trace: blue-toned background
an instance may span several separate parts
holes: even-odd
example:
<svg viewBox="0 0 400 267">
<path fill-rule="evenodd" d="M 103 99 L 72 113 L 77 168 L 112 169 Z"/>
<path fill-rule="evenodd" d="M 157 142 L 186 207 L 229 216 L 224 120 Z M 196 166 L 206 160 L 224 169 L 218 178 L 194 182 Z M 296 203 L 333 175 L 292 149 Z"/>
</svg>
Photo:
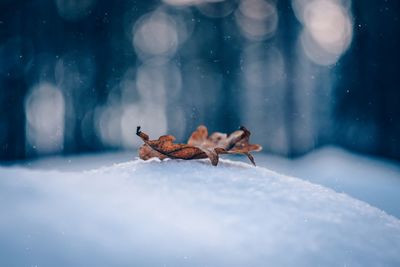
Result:
<svg viewBox="0 0 400 267">
<path fill-rule="evenodd" d="M 134 134 L 138 124 L 153 137 L 168 133 L 174 134 L 182 143 L 199 123 L 205 124 L 213 131 L 231 132 L 243 124 L 253 132 L 252 140 L 265 146 L 263 151 L 291 157 L 300 155 L 326 144 L 338 145 L 356 151 L 400 160 L 399 22 L 400 6 L 399 1 L 301 0 L 269 0 L 211 1 L 189 0 L 140 1 L 128 0 L 112 1 L 90 0 L 73 1 L 63 0 L 0 0 L 0 160 L 23 159 L 52 154 L 64 154 L 136 148 L 141 142 Z"/>
</svg>

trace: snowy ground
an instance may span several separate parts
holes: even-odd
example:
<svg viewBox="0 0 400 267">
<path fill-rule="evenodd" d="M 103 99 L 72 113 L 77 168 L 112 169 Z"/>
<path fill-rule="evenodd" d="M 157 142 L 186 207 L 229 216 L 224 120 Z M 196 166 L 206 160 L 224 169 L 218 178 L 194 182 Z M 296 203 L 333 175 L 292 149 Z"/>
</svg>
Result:
<svg viewBox="0 0 400 267">
<path fill-rule="evenodd" d="M 359 199 L 379 208 L 389 214 L 400 218 L 400 174 L 400 164 L 382 159 L 373 158 L 351 153 L 339 148 L 333 147 L 325 147 L 296 160 L 289 160 L 285 158 L 261 153 L 254 153 L 257 164 L 285 175 L 294 176 L 310 182 L 328 187 L 339 193 L 345 193 L 355 198 Z M 88 170 L 123 162 L 129 161 L 134 159 L 136 155 L 136 151 L 122 153 L 110 153 L 70 157 L 65 158 L 61 157 L 54 157 L 25 163 L 21 166 L 43 170 L 76 171 Z M 247 158 L 242 156 L 237 156 L 230 159 L 248 162 Z"/>
<path fill-rule="evenodd" d="M 145 162 L 136 160 L 91 170 L 81 170 L 93 167 L 90 163 L 107 165 L 105 158 L 99 157 L 97 161 L 81 159 L 67 164 L 65 159 L 56 159 L 32 163 L 30 169 L 18 167 L 0 168 L 0 266 L 274 266 L 400 266 L 400 220 L 374 207 L 346 195 L 306 181 L 278 174 L 262 167 L 254 168 L 247 164 L 223 160 L 219 167 L 213 167 L 206 161 L 157 161 Z M 48 171 L 49 166 L 58 166 L 58 170 Z"/>
<path fill-rule="evenodd" d="M 261 155 L 257 157 L 260 166 L 263 166 L 283 174 L 298 177 L 305 180 L 328 187 L 336 191 L 345 193 L 353 197 L 364 201 L 385 211 L 390 214 L 400 218 L 400 164 L 395 162 L 354 154 L 342 149 L 334 147 L 327 147 L 316 151 L 296 160 L 289 160 L 275 156 Z"/>
</svg>

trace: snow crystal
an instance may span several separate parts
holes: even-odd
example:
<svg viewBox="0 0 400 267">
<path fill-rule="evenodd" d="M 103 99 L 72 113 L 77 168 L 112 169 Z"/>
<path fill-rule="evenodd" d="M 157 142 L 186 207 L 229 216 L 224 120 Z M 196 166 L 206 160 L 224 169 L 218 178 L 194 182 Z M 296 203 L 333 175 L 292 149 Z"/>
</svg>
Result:
<svg viewBox="0 0 400 267">
<path fill-rule="evenodd" d="M 323 187 L 295 178 L 281 175 L 263 168 L 222 159 L 218 167 L 211 166 L 207 160 L 191 161 L 168 160 L 164 161 L 155 160 L 147 161 L 136 160 L 88 171 L 73 172 L 32 170 L 21 168 L 0 168 L 0 266 L 271 266 L 400 266 L 400 221 L 365 203 Z"/>
</svg>

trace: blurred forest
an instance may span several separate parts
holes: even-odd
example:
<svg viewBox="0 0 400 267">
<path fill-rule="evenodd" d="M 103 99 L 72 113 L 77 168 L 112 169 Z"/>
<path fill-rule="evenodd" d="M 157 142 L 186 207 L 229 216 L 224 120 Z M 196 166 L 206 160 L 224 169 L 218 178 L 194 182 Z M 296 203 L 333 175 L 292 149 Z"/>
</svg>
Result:
<svg viewBox="0 0 400 267">
<path fill-rule="evenodd" d="M 206 124 L 211 131 L 231 132 L 243 124 L 252 131 L 252 142 L 262 144 L 265 152 L 294 157 L 326 144 L 335 144 L 355 151 L 400 160 L 400 29 L 399 25 L 400 1 L 302 0 L 202 0 L 172 0 L 156 1 L 122 0 L 116 1 L 83 0 L 0 0 L 0 160 L 25 159 L 44 155 L 76 153 L 135 148 L 142 142 L 134 135 L 137 124 L 154 138 L 166 133 L 174 134 L 182 143 L 199 124 Z"/>
</svg>

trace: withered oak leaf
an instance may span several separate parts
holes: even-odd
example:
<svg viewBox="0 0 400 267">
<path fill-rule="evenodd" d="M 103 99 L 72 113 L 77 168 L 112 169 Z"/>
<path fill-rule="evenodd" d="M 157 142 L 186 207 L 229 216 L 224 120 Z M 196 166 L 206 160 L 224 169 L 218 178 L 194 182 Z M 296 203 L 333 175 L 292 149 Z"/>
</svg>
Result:
<svg viewBox="0 0 400 267">
<path fill-rule="evenodd" d="M 140 130 L 140 126 L 137 127 L 136 134 L 142 139 L 144 143 L 139 149 L 139 157 L 144 160 L 147 160 L 154 157 L 158 158 L 162 160 L 166 158 L 187 160 L 209 158 L 211 162 L 215 167 L 218 163 L 220 154 L 245 154 L 255 166 L 255 162 L 253 156 L 249 153 L 252 151 L 260 151 L 262 147 L 256 144 L 249 144 L 250 131 L 249 131 L 243 126 L 238 130 L 228 135 L 223 133 L 215 132 L 209 136 L 207 128 L 201 124 L 191 135 L 186 145 L 173 143 L 175 141 L 175 137 L 171 135 L 165 135 L 161 136 L 156 140 L 150 140 L 148 135 Z"/>
</svg>

